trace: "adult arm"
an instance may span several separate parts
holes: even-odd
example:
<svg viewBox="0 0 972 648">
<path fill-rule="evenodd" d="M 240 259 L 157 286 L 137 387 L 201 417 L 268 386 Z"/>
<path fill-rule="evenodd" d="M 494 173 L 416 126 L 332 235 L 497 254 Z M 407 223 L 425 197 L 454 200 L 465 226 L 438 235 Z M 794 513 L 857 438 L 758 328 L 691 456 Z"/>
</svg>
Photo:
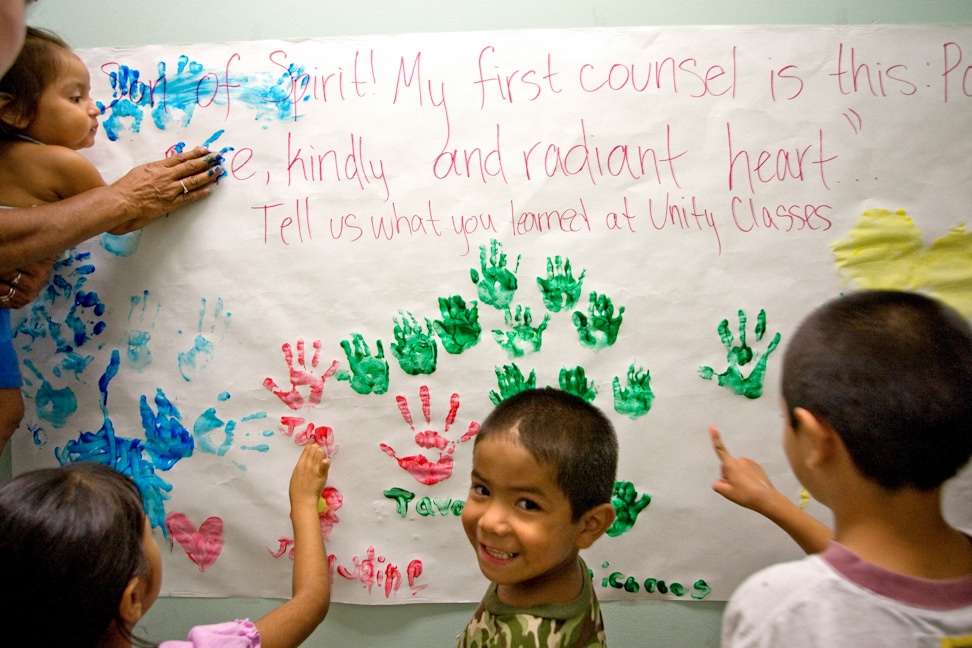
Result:
<svg viewBox="0 0 972 648">
<path fill-rule="evenodd" d="M 732 456 L 725 447 L 717 430 L 713 425 L 709 431 L 714 448 L 721 464 L 721 477 L 714 482 L 713 490 L 732 502 L 761 514 L 779 526 L 808 554 L 822 552 L 833 537 L 832 530 L 805 512 L 772 485 L 764 469 L 756 462 L 749 458 Z"/>
<path fill-rule="evenodd" d="M 0 272 L 14 271 L 44 259 L 56 257 L 69 248 L 106 231 L 120 234 L 133 231 L 178 208 L 208 196 L 211 192 L 210 184 L 220 175 L 219 157 L 201 146 L 190 151 L 134 168 L 115 183 L 90 190 L 64 200 L 28 208 L 4 210 L 0 217 Z"/>
<path fill-rule="evenodd" d="M 330 462 L 325 450 L 310 439 L 297 462 L 290 483 L 291 518 L 294 532 L 294 556 L 292 590 L 292 598 L 253 623 L 260 632 L 262 648 L 294 648 L 306 640 L 324 619 L 329 609 L 330 597 L 330 585 L 328 563 L 319 518 L 318 505 L 326 480 Z"/>
</svg>

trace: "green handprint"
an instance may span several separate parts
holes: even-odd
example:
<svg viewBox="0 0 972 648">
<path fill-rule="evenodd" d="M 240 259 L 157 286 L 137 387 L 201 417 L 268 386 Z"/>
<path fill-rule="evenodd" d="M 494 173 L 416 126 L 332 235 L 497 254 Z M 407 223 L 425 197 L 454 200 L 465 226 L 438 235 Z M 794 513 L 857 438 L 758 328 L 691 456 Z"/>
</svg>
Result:
<svg viewBox="0 0 972 648">
<path fill-rule="evenodd" d="M 633 528 L 638 516 L 651 502 L 651 496 L 645 492 L 639 499 L 638 494 L 631 482 L 619 481 L 614 484 L 612 496 L 612 504 L 616 513 L 616 518 L 606 532 L 611 537 L 616 537 Z"/>
<path fill-rule="evenodd" d="M 636 367 L 633 363 L 629 368 L 627 374 L 627 387 L 622 388 L 620 384 L 620 377 L 615 376 L 613 380 L 614 406 L 615 411 L 634 420 L 648 413 L 655 397 L 650 387 L 650 374 L 648 370 Z"/>
<path fill-rule="evenodd" d="M 492 331 L 495 341 L 513 357 L 521 357 L 528 351 L 539 351 L 542 344 L 542 333 L 546 328 L 550 318 L 547 314 L 538 327 L 532 327 L 532 316 L 530 308 L 517 305 L 515 315 L 507 308 L 504 321 L 511 330 L 505 331 L 497 329 Z"/>
<path fill-rule="evenodd" d="M 499 388 L 499 392 L 494 391 L 490 391 L 489 398 L 494 405 L 498 405 L 506 399 L 520 392 L 536 387 L 536 379 L 535 372 L 531 371 L 529 377 L 525 379 L 522 372 L 516 364 L 513 364 L 495 368 L 496 375 Z"/>
<path fill-rule="evenodd" d="M 559 383 L 561 390 L 575 395 L 589 403 L 594 401 L 597 394 L 597 388 L 594 381 L 587 382 L 585 371 L 583 367 L 579 366 L 573 369 L 569 369 L 565 368 L 561 369 L 559 376 Z"/>
<path fill-rule="evenodd" d="M 586 270 L 583 270 L 577 280 L 573 276 L 569 259 L 556 256 L 553 258 L 547 257 L 547 278 L 537 277 L 537 282 L 539 286 L 544 303 L 550 312 L 560 312 L 574 307 L 579 299 Z"/>
<path fill-rule="evenodd" d="M 502 244 L 495 239 L 491 239 L 488 267 L 487 266 L 487 253 L 485 245 L 480 246 L 480 257 L 482 276 L 474 268 L 470 270 L 470 276 L 473 283 L 477 285 L 478 295 L 482 303 L 491 305 L 500 310 L 507 308 L 511 302 L 518 285 L 516 275 L 521 257 L 517 255 L 516 266 L 512 272 L 507 268 L 507 261 L 506 254 L 502 252 Z"/>
<path fill-rule="evenodd" d="M 428 329 L 427 333 L 411 314 L 400 311 L 401 319 L 395 317 L 394 337 L 396 341 L 392 343 L 392 354 L 397 359 L 402 370 L 409 375 L 430 374 L 436 370 L 437 360 L 437 344 L 434 337 L 432 323 L 427 317 L 425 321 Z"/>
<path fill-rule="evenodd" d="M 759 359 L 748 377 L 744 377 L 739 368 L 747 364 L 758 356 L 746 342 L 746 331 L 747 317 L 744 311 L 740 309 L 738 315 L 740 324 L 739 345 L 733 346 L 733 336 L 729 329 L 728 319 L 722 320 L 718 327 L 719 336 L 727 352 L 727 360 L 729 364 L 725 372 L 718 374 L 709 366 L 701 366 L 698 371 L 699 376 L 710 381 L 716 375 L 719 385 L 747 398 L 754 399 L 759 398 L 762 394 L 768 356 L 777 348 L 782 335 L 777 331 L 764 353 Z M 757 341 L 761 340 L 766 330 L 766 317 L 765 310 L 759 310 L 755 332 Z"/>
<path fill-rule="evenodd" d="M 446 352 L 452 354 L 460 354 L 464 351 L 476 345 L 480 341 L 481 333 L 477 302 L 473 301 L 468 307 L 460 295 L 454 295 L 446 298 L 442 297 L 438 298 L 439 308 L 443 319 L 434 321 L 433 326 L 441 341 Z"/>
<path fill-rule="evenodd" d="M 368 345 L 363 336 L 357 333 L 351 333 L 351 340 L 342 340 L 340 344 L 345 352 L 351 371 L 340 370 L 335 373 L 336 380 L 349 381 L 352 389 L 359 394 L 382 394 L 387 391 L 389 384 L 389 364 L 384 358 L 383 346 L 380 339 L 376 341 L 377 355 L 372 356 Z"/>
<path fill-rule="evenodd" d="M 615 317 L 614 306 L 610 298 L 592 291 L 589 297 L 590 303 L 588 309 L 589 317 L 580 311 L 574 311 L 572 319 L 573 323 L 578 332 L 581 344 L 597 351 L 615 343 L 619 332 L 625 307 L 620 306 Z"/>
</svg>

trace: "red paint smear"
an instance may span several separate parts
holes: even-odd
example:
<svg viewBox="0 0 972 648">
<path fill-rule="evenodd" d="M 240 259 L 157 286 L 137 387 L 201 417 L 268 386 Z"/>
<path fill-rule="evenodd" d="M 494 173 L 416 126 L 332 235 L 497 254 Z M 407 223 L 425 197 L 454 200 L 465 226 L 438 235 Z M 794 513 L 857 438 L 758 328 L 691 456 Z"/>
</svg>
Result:
<svg viewBox="0 0 972 648">
<path fill-rule="evenodd" d="M 197 531 L 192 522 L 183 513 L 170 513 L 166 518 L 166 526 L 170 534 L 183 548 L 192 562 L 196 564 L 202 573 L 212 566 L 220 554 L 224 544 L 223 533 L 223 521 L 218 517 L 209 517 L 202 523 Z"/>
</svg>

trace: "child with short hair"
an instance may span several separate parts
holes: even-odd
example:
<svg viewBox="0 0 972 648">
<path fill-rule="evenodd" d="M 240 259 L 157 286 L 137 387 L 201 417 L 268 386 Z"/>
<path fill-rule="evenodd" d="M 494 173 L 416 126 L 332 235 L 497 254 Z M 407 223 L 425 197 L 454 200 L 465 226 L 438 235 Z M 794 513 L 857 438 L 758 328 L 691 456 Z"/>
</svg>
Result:
<svg viewBox="0 0 972 648">
<path fill-rule="evenodd" d="M 162 574 L 161 554 L 134 481 L 104 464 L 87 461 L 27 472 L 0 486 L 0 580 L 9 592 L 0 608 L 0 625 L 23 637 L 21 644 L 40 647 L 119 648 L 151 644 L 133 637 L 133 628 L 159 596 Z M 324 449 L 310 440 L 299 457 L 290 480 L 289 493 L 294 534 L 293 597 L 253 623 L 247 619 L 192 628 L 188 641 L 165 641 L 159 648 L 249 648 L 291 648 L 300 645 L 326 617 L 330 600 L 329 570 L 318 513 L 318 502 L 326 482 L 330 461 Z"/>
<path fill-rule="evenodd" d="M 550 388 L 523 391 L 501 402 L 484 421 L 474 444 L 471 488 L 462 513 L 463 526 L 476 553 L 481 571 L 492 583 L 459 641 L 459 648 L 478 648 L 497 645 L 502 636 L 511 647 L 582 648 L 606 645 L 602 617 L 588 569 L 578 551 L 590 547 L 608 528 L 616 517 L 611 498 L 617 469 L 618 443 L 612 424 L 600 410 L 574 395 Z"/>
<path fill-rule="evenodd" d="M 723 477 L 713 487 L 729 499 L 767 515 L 790 533 L 809 553 L 824 549 L 799 561 L 770 566 L 747 579 L 732 595 L 723 619 L 723 647 L 864 645 L 899 646 L 972 646 L 972 538 L 949 525 L 941 511 L 942 484 L 967 464 L 972 454 L 972 329 L 960 314 L 942 303 L 914 293 L 878 290 L 857 292 L 829 301 L 806 318 L 789 341 L 783 364 L 782 392 L 786 423 L 782 443 L 793 473 L 810 494 L 834 513 L 834 533 L 780 498 L 756 463 L 729 455 L 714 429 L 712 438 L 723 464 Z"/>
</svg>

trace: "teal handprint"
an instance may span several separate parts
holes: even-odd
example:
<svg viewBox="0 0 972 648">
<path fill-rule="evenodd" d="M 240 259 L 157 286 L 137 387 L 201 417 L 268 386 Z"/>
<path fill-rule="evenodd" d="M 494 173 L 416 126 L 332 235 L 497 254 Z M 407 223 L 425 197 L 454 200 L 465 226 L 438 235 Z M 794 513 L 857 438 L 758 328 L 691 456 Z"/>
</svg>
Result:
<svg viewBox="0 0 972 648">
<path fill-rule="evenodd" d="M 507 267 L 507 256 L 502 251 L 502 244 L 495 239 L 491 239 L 489 257 L 487 261 L 487 250 L 485 245 L 480 246 L 480 257 L 482 276 L 474 268 L 470 270 L 470 276 L 473 283 L 477 285 L 478 295 L 482 303 L 491 305 L 500 310 L 507 308 L 511 302 L 518 286 L 516 274 L 521 257 L 517 256 L 516 265 L 511 272 Z"/>
<path fill-rule="evenodd" d="M 636 522 L 638 515 L 651 503 L 651 496 L 645 492 L 639 499 L 636 489 L 631 482 L 619 481 L 614 484 L 612 496 L 612 504 L 616 513 L 616 518 L 606 532 L 610 537 L 616 537 L 630 530 Z"/>
<path fill-rule="evenodd" d="M 426 317 L 427 332 L 411 314 L 399 311 L 401 318 L 395 317 L 394 336 L 396 341 L 392 343 L 392 355 L 397 359 L 402 370 L 409 375 L 431 374 L 436 370 L 437 362 L 437 350 L 438 346 L 435 340 L 431 321 Z"/>
<path fill-rule="evenodd" d="M 460 354 L 480 342 L 481 332 L 477 302 L 473 301 L 468 306 L 459 294 L 448 297 L 438 297 L 439 308 L 443 319 L 434 321 L 433 326 L 447 353 L 454 354 Z"/>
<path fill-rule="evenodd" d="M 340 343 L 346 355 L 351 371 L 340 370 L 334 375 L 338 380 L 349 381 L 353 390 L 359 394 L 382 394 L 387 391 L 389 383 L 389 364 L 384 358 L 384 353 L 382 343 L 380 339 L 376 341 L 377 355 L 372 355 L 369 347 L 363 336 L 354 332 L 350 341 L 344 339 Z"/>
<path fill-rule="evenodd" d="M 620 377 L 615 376 L 613 380 L 614 406 L 615 411 L 634 420 L 645 414 L 650 410 L 655 396 L 650 387 L 650 374 L 648 370 L 636 367 L 633 363 L 629 368 L 627 374 L 627 387 L 621 388 Z"/>
<path fill-rule="evenodd" d="M 605 295 L 591 291 L 589 298 L 588 316 L 579 311 L 574 311 L 572 319 L 573 323 L 578 332 L 581 344 L 596 351 L 612 345 L 616 342 L 622 320 L 625 307 L 621 306 L 615 315 L 615 308 L 611 299 Z"/>
<path fill-rule="evenodd" d="M 547 259 L 547 278 L 536 277 L 545 306 L 552 312 L 566 311 L 574 307 L 579 299 L 586 270 L 582 271 L 579 277 L 574 278 L 569 259 L 557 256 Z"/>
<path fill-rule="evenodd" d="M 540 350 L 542 343 L 542 335 L 549 322 L 549 315 L 545 315 L 543 320 L 538 327 L 532 327 L 532 316 L 530 308 L 517 305 L 514 313 L 507 309 L 505 315 L 505 321 L 510 330 L 505 331 L 497 329 L 492 331 L 494 340 L 513 357 L 521 357 L 528 351 L 536 352 Z"/>
<path fill-rule="evenodd" d="M 593 380 L 587 382 L 585 369 L 579 366 L 573 369 L 562 368 L 560 372 L 559 377 L 560 389 L 567 392 L 575 395 L 589 403 L 593 401 L 597 394 L 597 387 Z"/>
<path fill-rule="evenodd" d="M 754 399 L 759 398 L 762 394 L 767 362 L 770 354 L 777 348 L 782 336 L 778 331 L 769 344 L 765 352 L 759 358 L 749 375 L 744 377 L 740 369 L 758 356 L 746 342 L 746 332 L 747 316 L 741 308 L 738 312 L 739 323 L 739 344 L 734 346 L 734 341 L 727 318 L 718 325 L 718 332 L 723 345 L 726 349 L 729 365 L 723 373 L 717 374 L 710 366 L 701 366 L 698 371 L 700 377 L 709 380 L 716 375 L 719 385 L 747 398 Z M 760 310 L 755 329 L 756 341 L 761 340 L 766 331 L 766 317 L 765 310 Z"/>
<path fill-rule="evenodd" d="M 516 364 L 513 364 L 495 368 L 499 391 L 490 391 L 489 398 L 494 405 L 498 405 L 506 399 L 520 392 L 536 387 L 536 376 L 534 371 L 531 371 L 529 377 L 525 378 L 522 372 Z"/>
</svg>

